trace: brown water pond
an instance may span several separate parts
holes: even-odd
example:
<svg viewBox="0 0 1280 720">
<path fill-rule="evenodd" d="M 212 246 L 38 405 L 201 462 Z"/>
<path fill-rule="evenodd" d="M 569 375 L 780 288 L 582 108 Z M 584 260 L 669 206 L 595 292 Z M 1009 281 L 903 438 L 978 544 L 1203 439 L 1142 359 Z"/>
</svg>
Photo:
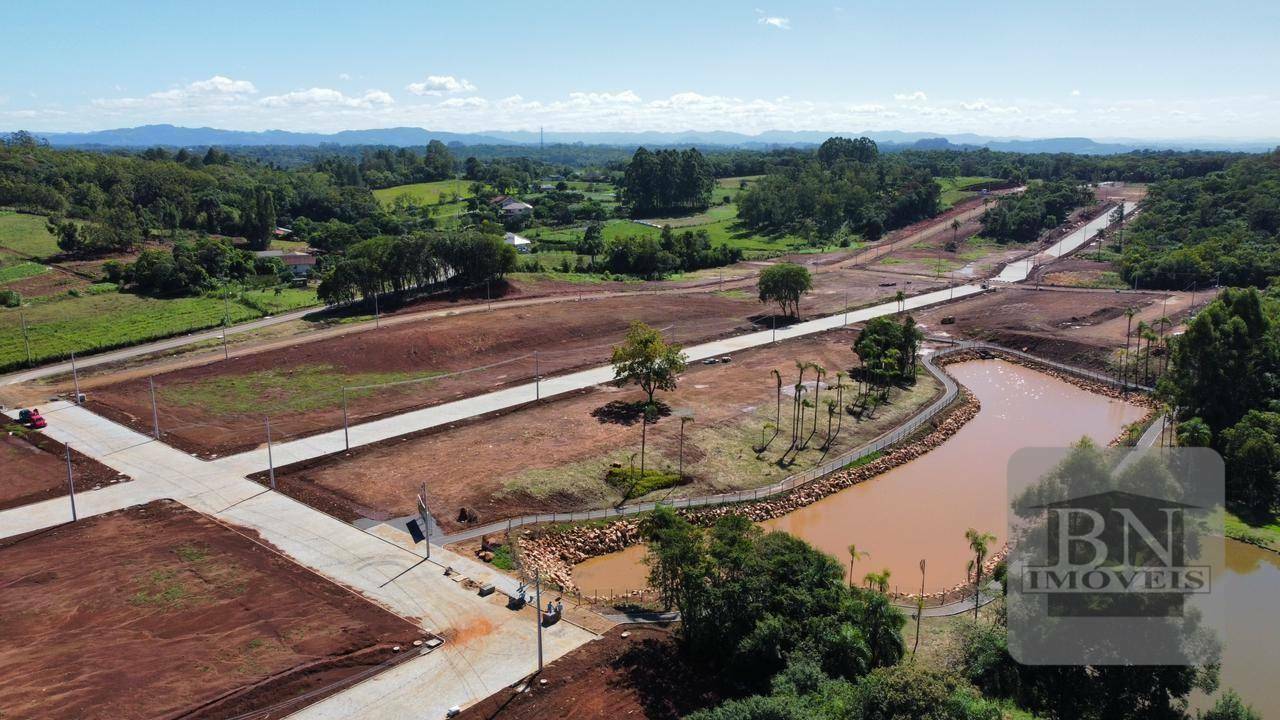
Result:
<svg viewBox="0 0 1280 720">
<path fill-rule="evenodd" d="M 963 582 L 970 557 L 964 535 L 971 526 L 998 536 L 994 548 L 1002 544 L 1006 519 L 1006 465 L 1013 452 L 1022 447 L 1061 446 L 1087 436 L 1103 445 L 1118 434 L 1124 425 L 1140 418 L 1145 412 L 1139 407 L 1088 392 L 1066 382 L 1009 362 L 990 360 L 949 365 L 948 371 L 975 394 L 983 406 L 980 413 L 940 447 L 905 465 L 781 517 L 763 523 L 764 527 L 793 533 L 847 564 L 849 543 L 870 555 L 854 564 L 853 576 L 859 581 L 868 572 L 889 569 L 892 585 L 903 591 L 920 589 L 919 560 L 927 559 L 926 590 L 941 590 Z M 591 559 L 574 567 L 575 583 L 585 592 L 636 589 L 645 586 L 644 547 L 634 546 L 624 551 Z"/>
</svg>

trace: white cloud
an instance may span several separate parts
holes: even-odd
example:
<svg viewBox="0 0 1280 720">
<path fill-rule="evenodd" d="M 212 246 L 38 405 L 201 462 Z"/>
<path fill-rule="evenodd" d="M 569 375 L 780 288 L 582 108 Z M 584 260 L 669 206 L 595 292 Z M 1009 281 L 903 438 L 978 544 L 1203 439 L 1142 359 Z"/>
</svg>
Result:
<svg viewBox="0 0 1280 720">
<path fill-rule="evenodd" d="M 301 107 L 325 107 L 370 108 L 391 106 L 395 102 L 391 95 L 381 90 L 369 90 L 361 96 L 348 96 L 338 90 L 327 88 L 311 88 L 306 90 L 294 91 L 280 95 L 264 97 L 259 101 L 262 106 L 274 108 Z"/>
<path fill-rule="evenodd" d="M 994 106 L 982 100 L 971 102 L 961 103 L 961 109 L 971 112 L 981 112 L 997 114 L 1017 114 L 1021 113 L 1021 109 L 1015 106 Z"/>
<path fill-rule="evenodd" d="M 1073 89 L 1071 92 L 1071 96 L 1075 97 L 1079 97 L 1081 95 L 1081 91 L 1078 89 Z"/>
<path fill-rule="evenodd" d="M 167 90 L 154 92 L 144 97 L 129 97 L 91 100 L 91 104 L 105 108 L 158 107 L 191 104 L 225 103 L 233 102 L 258 92 L 253 83 L 246 80 L 236 80 L 220 75 L 215 75 L 206 80 L 197 81 Z"/>
<path fill-rule="evenodd" d="M 782 30 L 791 30 L 789 17 L 772 16 L 768 15 L 765 11 L 759 8 L 755 8 L 755 13 L 757 16 L 757 23 L 764 26 Z"/>
<path fill-rule="evenodd" d="M 898 93 L 893 96 L 895 100 L 902 102 L 927 102 L 927 96 L 925 92 L 918 90 L 910 93 Z"/>
<path fill-rule="evenodd" d="M 438 96 L 439 95 L 472 92 L 477 89 L 473 84 L 464 78 L 460 79 L 453 76 L 442 76 L 430 75 L 425 81 L 408 84 L 405 89 L 412 94 L 421 96 L 426 95 Z"/>
</svg>

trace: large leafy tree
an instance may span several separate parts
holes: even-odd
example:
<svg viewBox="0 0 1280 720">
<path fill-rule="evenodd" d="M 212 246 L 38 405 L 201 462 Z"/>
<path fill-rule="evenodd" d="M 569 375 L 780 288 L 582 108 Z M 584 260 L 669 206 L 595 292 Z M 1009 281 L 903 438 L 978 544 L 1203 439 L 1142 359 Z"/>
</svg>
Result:
<svg viewBox="0 0 1280 720">
<path fill-rule="evenodd" d="M 705 659 L 714 658 L 733 670 L 733 677 L 748 687 L 760 689 L 785 666 L 787 657 L 796 654 L 811 658 L 830 677 L 854 678 L 873 668 L 898 662 L 905 653 L 900 631 L 906 619 L 878 593 L 847 587 L 841 564 L 794 536 L 780 532 L 766 533 L 744 517 L 733 515 L 721 519 L 709 531 L 696 527 L 668 508 L 661 508 L 646 522 L 651 580 L 665 601 L 681 611 L 680 637 L 685 651 Z"/>
<path fill-rule="evenodd" d="M 686 368 L 687 359 L 679 346 L 667 343 L 659 331 L 637 320 L 631 326 L 623 343 L 613 349 L 611 361 L 614 369 L 615 383 L 620 387 L 631 383 L 638 386 L 647 394 L 647 406 L 652 406 L 656 391 L 670 391 L 676 388 L 679 374 Z"/>
<path fill-rule="evenodd" d="M 807 268 L 793 263 L 779 263 L 766 268 L 759 276 L 757 282 L 758 297 L 761 303 L 777 302 L 785 316 L 799 317 L 799 304 L 802 296 L 812 289 L 812 278 Z"/>
</svg>

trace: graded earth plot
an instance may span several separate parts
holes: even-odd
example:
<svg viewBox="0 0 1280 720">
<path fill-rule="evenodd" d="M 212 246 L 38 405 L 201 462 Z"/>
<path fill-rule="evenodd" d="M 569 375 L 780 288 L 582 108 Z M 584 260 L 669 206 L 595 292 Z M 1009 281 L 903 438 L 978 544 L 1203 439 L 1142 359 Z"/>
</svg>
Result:
<svg viewBox="0 0 1280 720">
<path fill-rule="evenodd" d="M 0 718 L 68 717 L 124 720 L 163 717 L 230 718 L 315 692 L 289 711 L 334 689 L 330 686 L 391 664 L 426 634 L 420 628 L 293 563 L 252 537 L 170 501 L 159 501 L 0 542 L 0 678 Z"/>
<path fill-rule="evenodd" d="M 270 415 L 274 440 L 280 441 L 343 427 L 343 386 L 347 387 L 347 421 L 353 424 L 482 393 L 579 368 L 605 364 L 632 321 L 643 321 L 683 346 L 770 327 L 777 306 L 759 303 L 752 278 L 725 284 L 726 291 L 628 295 L 575 302 L 567 301 L 430 318 L 284 346 L 155 375 L 156 401 L 163 441 L 206 457 L 249 450 L 265 443 L 264 416 Z M 889 300 L 898 288 L 916 294 L 938 286 L 933 279 L 917 278 L 910 283 L 879 274 L 834 266 L 814 266 L 814 291 L 800 305 L 805 318 Z M 148 378 L 134 372 L 128 380 L 113 383 L 108 375 L 86 384 L 91 409 L 148 435 L 154 426 Z"/>
<path fill-rule="evenodd" d="M 1100 371 L 1112 371 L 1114 351 L 1124 349 L 1127 329 L 1135 332 L 1140 321 L 1154 326 L 1162 317 L 1168 317 L 1172 324 L 1165 328 L 1165 335 L 1179 331 L 1194 302 L 1197 308 L 1213 298 L 1209 293 L 1159 292 L 1116 292 L 1108 290 L 1040 289 L 1021 287 L 1001 287 L 995 291 L 922 311 L 915 316 L 927 334 L 947 335 L 960 339 L 985 340 L 1043 357 Z M 1158 346 L 1151 362 L 1164 361 Z M 1137 311 L 1130 323 L 1125 311 L 1130 307 Z M 1137 337 L 1135 333 L 1131 349 L 1136 350 Z"/>
<path fill-rule="evenodd" d="M 65 446 L 40 432 L 27 430 L 11 425 L 0 430 L 0 511 L 66 495 L 69 491 Z M 96 489 L 111 484 L 128 481 L 128 477 L 73 449 L 71 453 L 71 473 L 77 492 Z M 0 421 L 7 422 L 1 414 Z"/>
<path fill-rule="evenodd" d="M 941 388 L 931 375 L 921 372 L 915 385 L 891 391 L 887 403 L 866 407 L 862 415 L 828 413 L 827 401 L 837 399 L 835 373 L 858 365 L 851 348 L 858 331 L 848 328 L 735 353 L 729 363 L 689 365 L 676 391 L 657 394 L 661 410 L 643 429 L 638 409 L 645 396 L 638 389 L 601 386 L 503 413 L 275 470 L 279 489 L 343 519 L 371 518 L 381 520 L 412 514 L 419 486 L 425 481 L 432 513 L 446 530 L 458 529 L 464 508 L 482 523 L 537 512 L 606 507 L 635 499 L 671 498 L 767 485 L 856 447 L 891 429 L 934 399 Z M 798 361 L 825 367 L 816 409 L 813 405 L 815 371 L 805 370 L 803 450 L 786 465 L 778 462 L 789 448 Z M 635 484 L 626 481 L 633 455 L 638 474 L 642 439 L 645 445 L 645 468 L 657 476 Z M 842 398 L 845 405 L 855 404 L 853 381 L 845 377 Z M 682 450 L 685 481 L 678 482 Z M 772 371 L 777 369 L 782 377 L 781 393 Z M 683 448 L 681 442 L 681 415 L 692 418 L 684 423 Z M 829 427 L 835 440 L 824 448 Z"/>
</svg>

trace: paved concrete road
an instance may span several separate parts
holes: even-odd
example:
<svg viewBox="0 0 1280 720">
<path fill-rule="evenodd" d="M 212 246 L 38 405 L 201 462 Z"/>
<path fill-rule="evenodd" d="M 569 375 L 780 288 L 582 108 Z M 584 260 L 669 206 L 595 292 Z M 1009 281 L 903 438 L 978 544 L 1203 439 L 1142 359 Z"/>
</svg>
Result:
<svg viewBox="0 0 1280 720">
<path fill-rule="evenodd" d="M 172 498 L 233 525 L 253 531 L 296 562 L 359 592 L 448 639 L 444 646 L 306 710 L 305 718 L 361 718 L 443 717 L 447 708 L 481 699 L 529 674 L 536 666 L 536 623 L 531 608 L 513 612 L 494 599 L 482 599 L 443 572 L 448 565 L 481 583 L 492 582 L 505 590 L 511 579 L 478 562 L 433 546 L 431 562 L 415 552 L 363 531 L 259 485 L 65 402 L 46 408 L 50 422 L 47 434 L 131 477 L 133 481 L 76 495 L 80 518 L 162 498 Z M 0 538 L 70 521 L 70 500 L 61 498 L 0 512 Z M 591 633 L 564 621 L 544 630 L 544 656 L 548 662 L 596 637 Z"/>
</svg>

